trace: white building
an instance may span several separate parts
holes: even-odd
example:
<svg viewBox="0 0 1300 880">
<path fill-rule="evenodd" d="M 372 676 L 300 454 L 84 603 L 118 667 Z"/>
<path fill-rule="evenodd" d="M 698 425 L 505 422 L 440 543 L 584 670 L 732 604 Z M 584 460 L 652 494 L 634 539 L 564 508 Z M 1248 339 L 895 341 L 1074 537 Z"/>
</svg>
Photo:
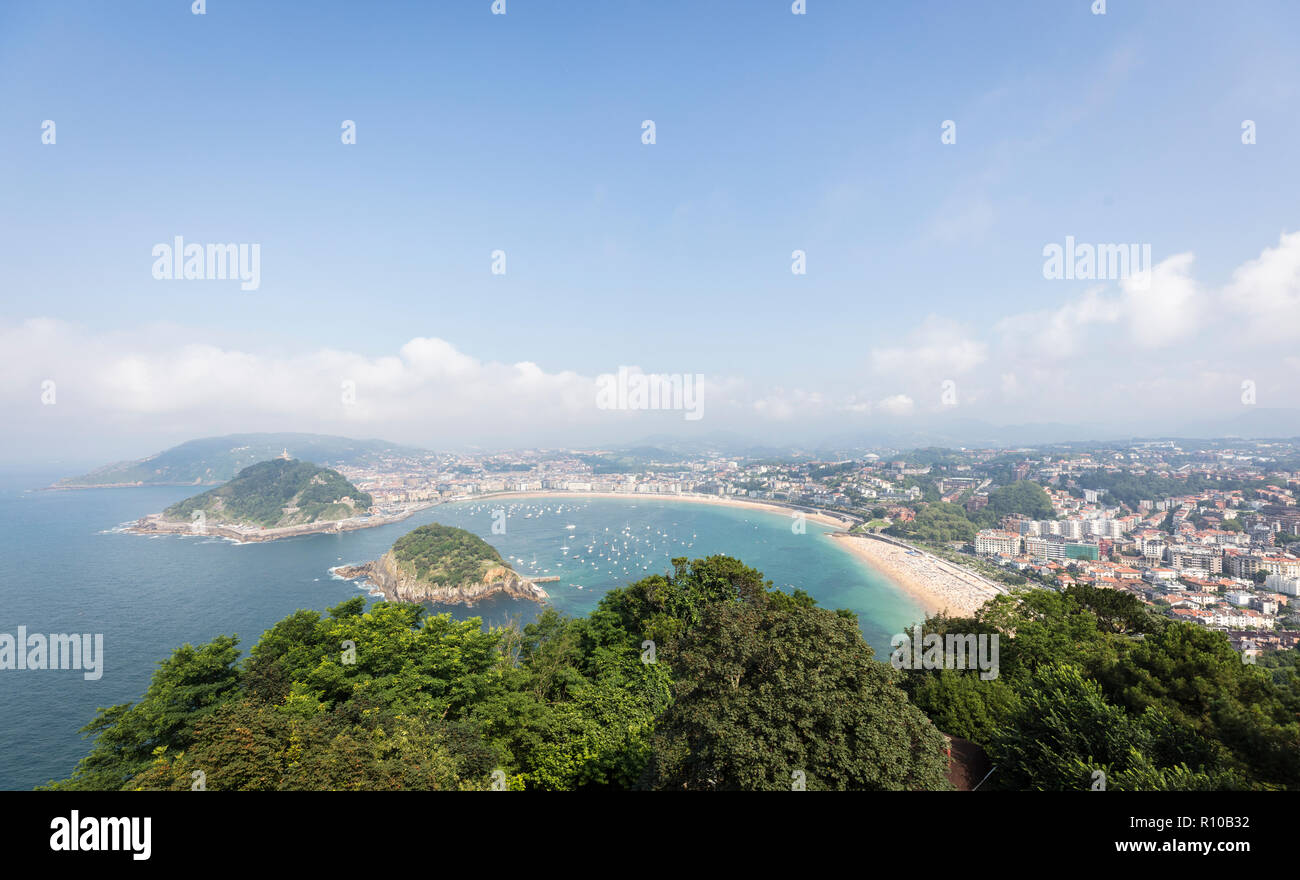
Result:
<svg viewBox="0 0 1300 880">
<path fill-rule="evenodd" d="M 1064 540 L 1058 536 L 1041 536 L 1039 537 L 1030 537 L 1025 539 L 1026 552 L 1033 558 L 1037 560 L 1062 560 L 1066 558 L 1065 544 Z"/>
<path fill-rule="evenodd" d="M 975 550 L 978 555 L 998 555 L 1015 556 L 1020 554 L 1020 535 L 1014 532 L 990 529 L 977 532 L 975 539 Z"/>
<path fill-rule="evenodd" d="M 1300 578 L 1274 574 L 1271 574 L 1265 577 L 1265 584 L 1266 588 L 1282 594 L 1295 597 L 1300 595 Z"/>
</svg>

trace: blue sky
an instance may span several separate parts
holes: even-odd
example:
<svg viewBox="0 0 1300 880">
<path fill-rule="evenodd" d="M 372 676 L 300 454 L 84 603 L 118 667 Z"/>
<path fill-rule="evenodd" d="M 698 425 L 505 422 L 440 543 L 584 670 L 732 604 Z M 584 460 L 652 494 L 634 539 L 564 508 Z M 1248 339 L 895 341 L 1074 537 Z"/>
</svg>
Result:
<svg viewBox="0 0 1300 880">
<path fill-rule="evenodd" d="M 1300 229 L 1300 58 L 1293 49 L 1300 16 L 1296 3 L 1109 2 L 1106 15 L 1092 15 L 1089 2 L 856 3 L 809 0 L 807 15 L 792 16 L 789 2 L 508 3 L 505 17 L 475 2 L 277 4 L 212 0 L 201 17 L 185 3 L 12 3 L 0 8 L 0 248 L 5 274 L 0 329 L 14 359 L 10 404 L 31 409 L 36 378 L 65 374 L 63 410 L 17 442 L 46 446 L 73 424 L 95 425 L 122 447 L 224 428 L 337 428 L 413 441 L 594 440 L 661 429 L 663 420 L 601 432 L 560 404 L 488 396 L 540 428 L 535 439 L 500 425 L 447 432 L 430 421 L 393 419 L 401 394 L 443 409 L 437 378 L 396 375 L 384 365 L 416 337 L 442 340 L 472 362 L 477 381 L 503 383 L 486 365 L 530 362 L 559 386 L 628 366 L 709 376 L 727 403 L 705 427 L 795 435 L 852 428 L 854 417 L 924 414 L 927 389 L 944 376 L 969 389 L 967 415 L 1002 423 L 1054 419 L 1120 423 L 1113 414 L 1157 396 L 1174 419 L 1213 383 L 1229 412 L 1247 375 L 1274 406 L 1294 406 L 1293 338 L 1281 333 L 1268 347 L 1209 355 L 1243 295 L 1272 305 L 1249 316 L 1266 330 L 1286 323 L 1298 294 L 1286 234 Z M 1042 247 L 1073 234 L 1079 241 L 1151 243 L 1154 261 L 1194 253 L 1179 277 L 1196 286 L 1163 300 L 1200 317 L 1153 348 L 1130 329 L 1160 312 L 1125 307 L 1114 284 L 1102 320 L 1075 320 L 1090 283 L 1044 280 Z M 342 352 L 391 379 L 387 402 L 364 415 L 301 411 L 288 384 L 283 411 L 230 387 L 197 389 L 192 404 L 138 374 L 196 362 L 180 345 L 215 350 L 216 363 L 315 376 L 322 352 Z M 231 281 L 154 281 L 150 248 L 177 235 L 199 242 L 259 242 L 262 286 L 244 293 Z M 1082 354 L 1041 376 L 1042 359 L 998 337 L 1055 320 Z M 1234 271 L 1278 247 L 1261 295 L 1229 291 Z M 1162 382 L 1120 389 L 1106 371 L 1122 362 Z M 1086 409 L 1041 408 L 1038 398 L 1087 392 Z M 921 351 L 918 369 L 892 369 L 899 348 Z M 507 275 L 490 274 L 490 252 L 507 251 Z M 792 250 L 807 251 L 808 275 L 790 273 Z M 357 144 L 339 143 L 343 119 L 356 120 Z M 90 351 L 111 362 L 100 372 L 76 361 Z M 1241 144 L 1243 119 L 1257 122 L 1258 143 Z M 655 120 L 657 143 L 641 144 L 641 120 Z M 44 119 L 57 122 L 57 144 L 40 143 Z M 956 121 L 957 143 L 940 144 L 940 124 Z"/>
</svg>

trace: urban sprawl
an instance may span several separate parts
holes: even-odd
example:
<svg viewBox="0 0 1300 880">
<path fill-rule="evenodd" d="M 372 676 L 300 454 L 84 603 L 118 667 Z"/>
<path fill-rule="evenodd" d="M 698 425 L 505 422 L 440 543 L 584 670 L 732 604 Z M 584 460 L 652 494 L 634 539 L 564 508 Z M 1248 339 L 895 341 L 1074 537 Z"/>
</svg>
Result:
<svg viewBox="0 0 1300 880">
<path fill-rule="evenodd" d="M 607 451 L 540 450 L 472 455 L 434 454 L 413 458 L 387 458 L 369 467 L 340 467 L 347 477 L 374 496 L 378 511 L 521 492 L 552 492 L 711 496 L 822 510 L 842 516 L 856 533 L 880 532 L 1014 587 L 1039 586 L 1063 589 L 1076 584 L 1127 592 L 1169 616 L 1225 632 L 1245 654 L 1300 644 L 1300 606 L 1293 606 L 1300 582 L 1300 529 L 1300 441 L 1165 441 L 1006 449 L 929 449 L 857 451 L 831 461 L 796 455 L 777 458 L 670 453 L 663 450 Z"/>
</svg>

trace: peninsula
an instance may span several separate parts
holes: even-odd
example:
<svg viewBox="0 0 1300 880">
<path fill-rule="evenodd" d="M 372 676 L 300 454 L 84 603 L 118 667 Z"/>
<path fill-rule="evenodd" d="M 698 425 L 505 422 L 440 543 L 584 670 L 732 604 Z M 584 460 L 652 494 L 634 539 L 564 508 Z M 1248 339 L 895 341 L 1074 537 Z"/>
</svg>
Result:
<svg viewBox="0 0 1300 880">
<path fill-rule="evenodd" d="M 174 504 L 161 513 L 143 517 L 125 530 L 137 534 L 193 534 L 214 535 L 240 541 L 265 541 L 299 535 L 366 528 L 397 521 L 428 505 L 413 504 L 387 511 L 373 509 L 373 499 L 333 469 L 283 457 L 245 467 L 228 483 Z"/>
<path fill-rule="evenodd" d="M 499 595 L 545 603 L 549 595 L 532 580 L 523 577 L 508 566 L 495 548 L 474 534 L 462 529 L 433 523 L 418 528 L 398 539 L 380 559 L 357 566 L 339 566 L 331 569 L 331 573 L 349 580 L 363 579 L 373 585 L 390 601 L 472 605 L 480 600 Z"/>
</svg>

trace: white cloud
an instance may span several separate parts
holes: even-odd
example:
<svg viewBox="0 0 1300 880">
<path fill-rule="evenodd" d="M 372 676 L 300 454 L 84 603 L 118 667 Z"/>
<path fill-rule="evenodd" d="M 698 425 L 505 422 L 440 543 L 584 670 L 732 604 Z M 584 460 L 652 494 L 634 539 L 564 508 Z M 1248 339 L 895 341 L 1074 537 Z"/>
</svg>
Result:
<svg viewBox="0 0 1300 880">
<path fill-rule="evenodd" d="M 999 337 L 1000 355 L 1016 354 L 1051 360 L 1062 360 L 1074 357 L 1087 349 L 1087 335 L 1093 324 L 1112 325 L 1122 320 L 1122 310 L 1113 298 L 1104 297 L 1101 290 L 1094 288 L 1083 293 L 1079 299 L 1065 303 L 1056 310 L 1017 314 L 1004 318 L 995 325 L 994 331 Z"/>
<path fill-rule="evenodd" d="M 1224 292 L 1224 302 L 1230 308 L 1250 318 L 1250 330 L 1271 339 L 1292 338 L 1300 334 L 1300 232 L 1281 235 L 1278 246 L 1265 249 L 1261 256 L 1244 264 L 1237 269 Z"/>
<path fill-rule="evenodd" d="M 1300 233 L 1292 233 L 1239 267 L 1225 286 L 1211 290 L 1193 278 L 1193 254 L 1172 255 L 1153 268 L 1150 286 L 1091 287 L 1052 308 L 994 319 L 983 333 L 932 314 L 895 344 L 869 352 L 870 377 L 799 374 L 797 388 L 761 386 L 742 377 L 706 375 L 702 387 L 703 421 L 684 422 L 681 412 L 603 411 L 594 405 L 598 378 L 525 360 L 509 363 L 479 359 L 443 339 L 419 337 L 377 356 L 330 348 L 286 354 L 210 344 L 201 331 L 151 326 L 120 333 L 94 332 L 45 317 L 0 325 L 0 403 L 11 418 L 10 444 L 21 450 L 85 446 L 84 437 L 201 436 L 239 431 L 300 430 L 371 436 L 435 447 L 468 442 L 525 445 L 541 442 L 592 444 L 692 429 L 746 432 L 758 437 L 815 437 L 885 424 L 893 418 L 950 411 L 996 423 L 1046 421 L 1176 424 L 1197 417 L 1240 412 L 1239 382 L 1257 381 L 1271 408 L 1300 405 L 1294 340 L 1300 318 Z M 951 378 L 960 384 L 959 407 L 941 406 L 940 384 Z M 57 405 L 40 404 L 44 380 L 57 382 Z M 355 383 L 355 404 L 343 402 L 342 383 Z M 1046 281 L 1051 291 L 1071 289 Z"/>
<path fill-rule="evenodd" d="M 1160 349 L 1188 339 L 1202 328 L 1207 305 L 1206 298 L 1189 274 L 1194 258 L 1190 252 L 1169 257 L 1152 267 L 1149 278 L 1144 284 L 1133 278 L 1122 280 L 1120 294 L 1108 293 L 1104 286 L 1091 287 L 1075 299 L 1067 301 L 1055 309 L 1011 315 L 999 321 L 993 330 L 1000 336 L 999 355 L 1018 354 L 1054 361 L 1064 361 L 1083 355 L 1096 355 L 1099 350 L 1113 348 L 1117 343 L 1145 349 Z"/>
<path fill-rule="evenodd" d="M 912 399 L 906 395 L 902 394 L 897 394 L 885 398 L 878 403 L 878 408 L 888 414 L 898 416 L 908 415 L 912 413 L 914 409 L 914 403 Z"/>
<path fill-rule="evenodd" d="M 3 385 L 4 404 L 21 408 L 39 402 L 40 383 L 48 378 L 56 383 L 59 416 L 109 417 L 143 424 L 162 416 L 213 429 L 233 423 L 246 430 L 305 425 L 318 429 L 363 425 L 402 430 L 406 433 L 453 433 L 471 423 L 477 428 L 499 433 L 531 421 L 554 424 L 558 421 L 596 422 L 602 414 L 595 407 L 595 379 L 568 371 L 548 372 L 532 362 L 509 364 L 477 360 L 441 339 L 416 338 L 403 345 L 396 356 L 369 357 L 352 352 L 326 349 L 293 356 L 238 351 L 200 343 L 169 343 L 145 334 L 133 339 L 88 333 L 69 324 L 39 318 L 16 326 L 0 326 L 0 365 L 11 380 Z M 355 403 L 344 402 L 344 382 L 354 383 Z"/>
<path fill-rule="evenodd" d="M 1138 284 L 1133 278 L 1120 282 L 1123 293 L 1119 304 L 1120 318 L 1128 327 L 1130 339 L 1141 347 L 1160 348 L 1184 340 L 1199 330 L 1206 305 L 1204 298 L 1189 273 L 1195 257 L 1189 252 L 1172 256 L 1160 262 L 1152 270 L 1148 284 Z"/>
<path fill-rule="evenodd" d="M 766 420 L 777 421 L 790 421 L 798 418 L 803 419 L 820 417 L 824 414 L 827 401 L 821 393 L 795 389 L 788 392 L 781 388 L 775 388 L 752 402 L 751 407 L 754 413 Z"/>
<path fill-rule="evenodd" d="M 1092 286 L 1049 309 L 1011 314 L 992 322 L 986 346 L 975 333 L 941 332 L 929 318 L 901 346 L 874 351 L 872 361 L 876 370 L 914 378 L 907 391 L 926 401 L 925 389 L 936 365 L 967 365 L 970 373 L 962 379 L 962 409 L 969 415 L 1013 421 L 1110 419 L 1125 422 L 1158 417 L 1187 421 L 1213 413 L 1237 415 L 1241 403 L 1233 389 L 1248 375 L 1276 379 L 1269 405 L 1285 407 L 1300 405 L 1293 381 L 1284 381 L 1296 362 L 1285 342 L 1300 335 L 1300 233 L 1292 233 L 1235 270 L 1229 283 L 1215 290 L 1194 278 L 1195 257 L 1189 252 L 1172 255 L 1153 266 L 1146 285 L 1134 279 Z M 1001 412 L 976 411 L 979 400 L 1001 400 Z M 1048 289 L 1070 289 L 1056 282 L 1046 282 Z"/>
<path fill-rule="evenodd" d="M 965 373 L 982 363 L 987 357 L 987 346 L 983 343 L 967 338 L 955 324 L 932 314 L 927 317 L 920 327 L 908 336 L 905 345 L 874 349 L 871 353 L 872 370 L 882 374 L 924 374 L 928 377 L 949 377 Z"/>
<path fill-rule="evenodd" d="M 834 410 L 833 402 L 819 390 L 758 389 L 735 377 L 691 374 L 693 397 L 655 410 L 603 409 L 597 405 L 598 377 L 565 370 L 553 371 L 528 360 L 510 364 L 476 359 L 443 339 L 419 337 L 402 344 L 395 354 L 372 356 L 332 348 L 292 355 L 243 351 L 188 340 L 194 335 L 180 327 L 122 335 L 92 332 L 63 322 L 41 318 L 14 325 L 0 324 L 0 404 L 30 427 L 57 432 L 69 442 L 89 425 L 135 434 L 175 430 L 192 437 L 231 432 L 298 430 L 373 436 L 436 447 L 450 443 L 481 442 L 520 445 L 542 442 L 600 443 L 616 437 L 631 440 L 683 426 L 686 404 L 703 419 L 689 423 L 708 430 L 747 421 L 749 426 L 823 418 Z M 40 403 L 43 380 L 55 381 L 57 404 L 48 408 Z M 628 365 L 629 375 L 644 371 Z"/>
</svg>

